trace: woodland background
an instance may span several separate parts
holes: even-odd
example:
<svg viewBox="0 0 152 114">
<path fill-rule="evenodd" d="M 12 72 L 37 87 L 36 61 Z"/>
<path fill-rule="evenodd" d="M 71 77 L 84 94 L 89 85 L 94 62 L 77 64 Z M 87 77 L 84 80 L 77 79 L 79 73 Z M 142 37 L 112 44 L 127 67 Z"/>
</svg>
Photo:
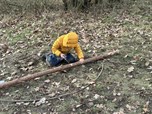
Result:
<svg viewBox="0 0 152 114">
<path fill-rule="evenodd" d="M 70 31 L 76 31 L 79 35 L 79 42 L 86 56 L 92 57 L 98 55 L 103 55 L 108 52 L 116 49 L 120 49 L 120 54 L 104 60 L 76 67 L 65 72 L 59 72 L 55 73 L 8 88 L 0 90 L 0 114 L 151 114 L 152 112 L 152 0 L 70 0 L 6 0 L 0 0 L 0 81 L 7 81 L 33 73 L 49 69 L 45 63 L 41 61 L 41 55 L 46 52 L 50 51 L 51 46 L 57 37 Z M 83 89 L 86 85 L 92 83 L 97 77 L 101 70 L 103 70 L 101 75 L 95 84 L 92 84 L 85 89 Z M 55 97 L 76 91 L 82 89 L 81 91 L 60 98 L 54 99 Z"/>
</svg>

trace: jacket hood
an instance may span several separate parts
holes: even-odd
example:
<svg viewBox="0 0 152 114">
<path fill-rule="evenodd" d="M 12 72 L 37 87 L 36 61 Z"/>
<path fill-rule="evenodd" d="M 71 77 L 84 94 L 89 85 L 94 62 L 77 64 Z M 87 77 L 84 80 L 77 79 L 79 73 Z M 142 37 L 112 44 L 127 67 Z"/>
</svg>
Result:
<svg viewBox="0 0 152 114">
<path fill-rule="evenodd" d="M 77 45 L 78 41 L 78 36 L 75 32 L 71 32 L 67 34 L 66 34 L 64 38 L 63 39 L 63 46 L 68 47 L 75 47 Z"/>
</svg>

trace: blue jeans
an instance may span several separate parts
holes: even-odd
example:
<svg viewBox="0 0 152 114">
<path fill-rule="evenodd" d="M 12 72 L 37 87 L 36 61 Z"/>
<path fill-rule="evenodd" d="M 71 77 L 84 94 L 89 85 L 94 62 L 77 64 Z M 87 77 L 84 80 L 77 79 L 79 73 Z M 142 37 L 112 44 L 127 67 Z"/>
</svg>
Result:
<svg viewBox="0 0 152 114">
<path fill-rule="evenodd" d="M 59 56 L 55 56 L 57 55 L 50 53 L 52 54 L 47 54 L 45 55 L 46 57 L 47 62 L 49 62 L 50 66 L 57 66 L 61 64 L 62 63 L 72 63 L 77 61 L 77 59 L 71 54 L 69 53 L 64 55 L 66 55 L 66 60 L 65 60 Z"/>
</svg>

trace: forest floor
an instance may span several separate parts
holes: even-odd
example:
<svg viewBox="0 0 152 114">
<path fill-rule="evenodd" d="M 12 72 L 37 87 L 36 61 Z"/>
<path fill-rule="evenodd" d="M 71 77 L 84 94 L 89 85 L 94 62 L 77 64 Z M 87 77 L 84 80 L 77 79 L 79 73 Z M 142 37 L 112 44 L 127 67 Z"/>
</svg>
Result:
<svg viewBox="0 0 152 114">
<path fill-rule="evenodd" d="M 42 53 L 50 51 L 51 46 L 57 37 L 69 31 L 76 31 L 79 35 L 79 42 L 83 50 L 85 55 L 91 57 L 104 54 L 115 49 L 120 49 L 120 54 L 107 59 L 73 68 L 64 72 L 58 72 L 47 75 L 9 88 L 0 90 L 0 114 L 85 114 L 133 114 L 148 114 L 152 113 L 152 18 L 151 5 L 147 3 L 146 7 L 140 6 L 134 6 L 130 9 L 96 10 L 85 13 L 77 12 L 74 13 L 70 11 L 66 13 L 62 11 L 51 11 L 48 13 L 44 13 L 38 17 L 31 15 L 22 16 L 20 15 L 5 15 L 1 16 L 0 25 L 0 43 L 8 45 L 8 49 L 6 53 L 0 53 L 0 81 L 7 81 L 33 73 L 50 69 L 45 63 L 41 61 L 41 57 Z M 97 77 L 102 68 L 103 70 L 101 75 L 95 84 L 92 84 L 85 89 L 79 91 L 78 90 L 93 82 Z M 66 94 L 68 93 L 72 93 L 67 96 L 55 99 L 55 97 Z M 75 90 L 76 93 L 72 94 Z"/>
</svg>

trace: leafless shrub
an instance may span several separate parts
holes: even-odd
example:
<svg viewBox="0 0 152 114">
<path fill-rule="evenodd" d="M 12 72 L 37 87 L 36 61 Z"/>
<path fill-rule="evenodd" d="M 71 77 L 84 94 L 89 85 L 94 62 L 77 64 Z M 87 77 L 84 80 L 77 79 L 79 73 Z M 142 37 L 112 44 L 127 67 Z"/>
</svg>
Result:
<svg viewBox="0 0 152 114">
<path fill-rule="evenodd" d="M 96 7 L 96 5 L 100 6 L 100 8 L 111 7 L 113 7 L 115 5 L 121 6 L 120 5 L 129 3 L 129 1 L 136 1 L 134 0 L 0 0 L 0 13 L 6 13 L 23 12 L 30 12 L 38 14 L 44 11 L 51 11 L 49 10 L 57 8 L 62 10 L 64 8 L 66 10 L 75 8 L 76 9 L 89 9 L 91 7 Z M 62 7 L 58 7 L 61 6 L 62 4 Z"/>
</svg>

